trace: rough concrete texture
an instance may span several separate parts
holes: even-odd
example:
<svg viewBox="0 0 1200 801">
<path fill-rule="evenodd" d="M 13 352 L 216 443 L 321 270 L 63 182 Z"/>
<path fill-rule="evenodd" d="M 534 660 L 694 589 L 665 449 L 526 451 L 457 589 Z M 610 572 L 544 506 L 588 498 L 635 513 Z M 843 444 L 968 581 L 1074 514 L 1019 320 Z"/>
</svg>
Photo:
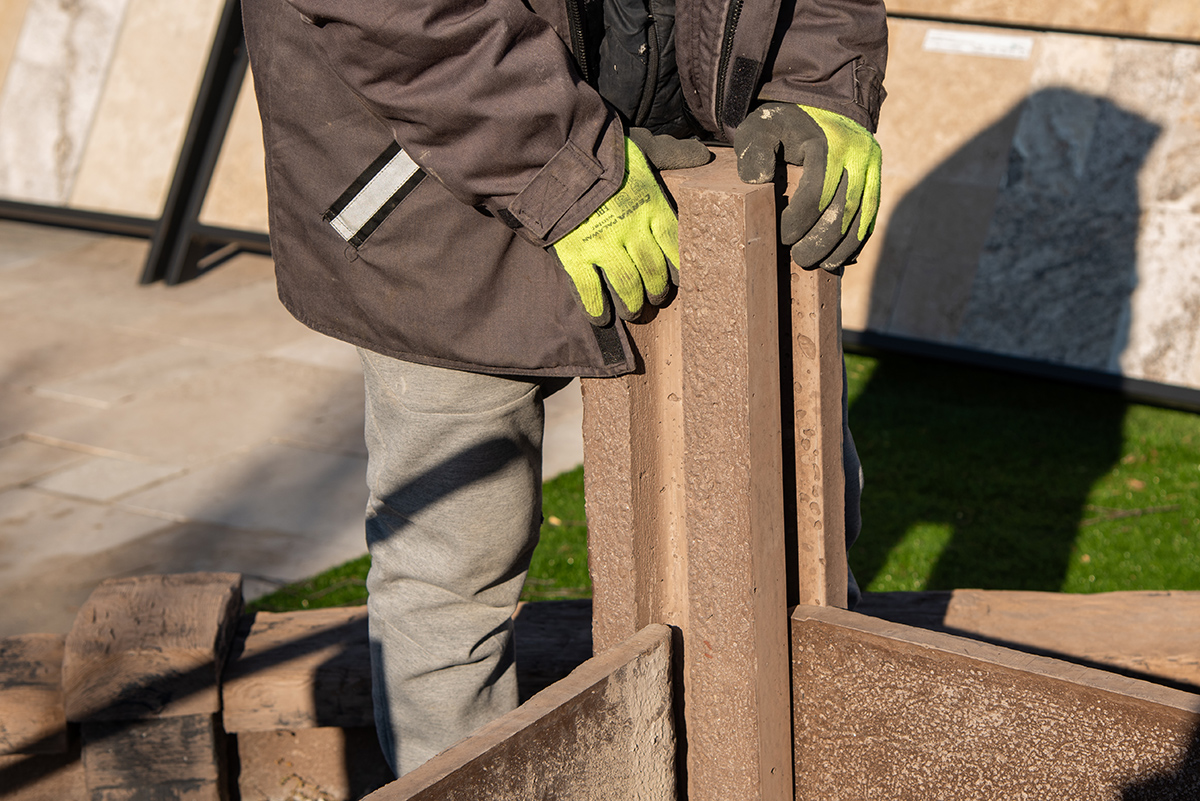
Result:
<svg viewBox="0 0 1200 801">
<path fill-rule="evenodd" d="M 649 324 L 633 327 L 632 338 L 646 369 L 640 374 L 606 382 L 585 381 L 585 450 L 594 589 L 594 644 L 600 654 L 622 635 L 652 621 L 678 626 L 682 642 L 683 718 L 687 741 L 688 794 L 691 799 L 780 798 L 790 795 L 785 622 L 787 565 L 784 557 L 782 455 L 780 428 L 779 291 L 773 186 L 746 186 L 738 180 L 731 150 L 721 150 L 710 166 L 666 175 L 680 212 L 681 282 L 677 298 Z"/>
<path fill-rule="evenodd" d="M 805 271 L 790 263 L 792 388 L 789 407 L 795 423 L 784 427 L 784 453 L 794 452 L 795 464 L 797 543 L 788 550 L 796 552 L 796 597 L 788 597 L 788 605 L 799 603 L 845 607 L 847 598 L 847 578 L 845 536 L 845 474 L 842 449 L 843 422 L 841 408 L 844 375 L 841 338 L 840 277 L 821 270 Z"/>
<path fill-rule="evenodd" d="M 684 631 L 684 702 L 688 751 L 688 793 L 690 799 L 783 798 L 790 793 L 788 728 L 783 710 L 787 707 L 786 642 L 786 568 L 781 481 L 783 452 L 779 428 L 780 378 L 778 327 L 779 299 L 773 186 L 749 187 L 738 180 L 732 158 L 720 158 L 707 174 L 690 179 L 676 190 L 681 230 L 681 354 L 683 382 L 685 528 L 687 545 L 687 621 Z"/>
<path fill-rule="evenodd" d="M 675 736 L 673 724 L 671 681 L 671 631 L 664 625 L 652 625 L 580 666 L 571 675 L 402 778 L 368 796 L 373 801 L 429 800 L 458 801 L 552 798 L 561 801 L 667 801 L 675 798 Z"/>
<path fill-rule="evenodd" d="M 1108 670 L 1200 693 L 1200 631 L 1195 624 L 1200 618 L 1200 592 L 1119 592 L 1083 594 L 959 589 L 950 591 L 867 593 L 856 612 L 907 625 L 949 633 Z"/>
<path fill-rule="evenodd" d="M 679 355 L 679 303 L 658 311 L 653 323 L 632 328 L 631 339 L 644 363 L 658 368 L 611 380 L 583 380 L 583 426 L 586 463 L 585 484 L 589 530 L 589 568 L 593 581 L 593 646 L 597 654 L 627 638 L 652 621 L 681 627 L 686 618 L 686 548 L 683 541 L 682 370 Z"/>
<path fill-rule="evenodd" d="M 832 608 L 798 607 L 792 619 L 792 649 L 795 708 L 796 799 L 843 799 L 1004 799 L 1195 799 L 1200 793 L 1200 697 L 1091 669 L 938 633 L 922 631 Z"/>
<path fill-rule="evenodd" d="M 885 152 L 885 197 L 879 226 L 860 263 L 846 271 L 846 326 L 1198 388 L 1200 276 L 1194 256 L 1200 224 L 1200 175 L 1196 163 L 1199 45 L 1036 30 L 1030 20 L 1004 19 L 1031 24 L 1031 29 L 994 28 L 893 18 L 888 90 L 878 135 Z M 1079 12 L 1093 30 L 1116 20 L 1166 12 L 1172 4 L 1105 3 L 1103 14 L 1086 4 L 1045 5 L 1046 13 Z M 912 3 L 911 6 L 986 7 L 1000 14 L 1001 3 Z M 1176 10 L 1200 24 L 1200 13 L 1190 4 Z M 1185 28 L 1172 27 L 1168 37 L 1186 36 Z"/>
<path fill-rule="evenodd" d="M 393 777 L 380 749 L 374 728 L 315 728 L 296 731 L 243 732 L 236 736 L 239 767 L 237 779 L 239 795 L 242 801 L 353 801 L 387 784 Z"/>
</svg>

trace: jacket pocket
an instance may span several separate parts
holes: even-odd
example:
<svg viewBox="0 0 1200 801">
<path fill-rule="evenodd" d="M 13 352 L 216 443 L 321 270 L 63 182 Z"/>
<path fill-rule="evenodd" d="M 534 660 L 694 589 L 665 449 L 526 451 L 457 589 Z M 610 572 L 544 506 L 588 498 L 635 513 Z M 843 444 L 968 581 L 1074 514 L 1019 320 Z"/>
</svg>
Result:
<svg viewBox="0 0 1200 801">
<path fill-rule="evenodd" d="M 323 220 L 331 225 L 341 238 L 356 248 L 362 245 L 380 225 L 420 183 L 426 175 L 397 143 L 392 142 L 347 188 L 342 194 L 324 213 Z"/>
</svg>

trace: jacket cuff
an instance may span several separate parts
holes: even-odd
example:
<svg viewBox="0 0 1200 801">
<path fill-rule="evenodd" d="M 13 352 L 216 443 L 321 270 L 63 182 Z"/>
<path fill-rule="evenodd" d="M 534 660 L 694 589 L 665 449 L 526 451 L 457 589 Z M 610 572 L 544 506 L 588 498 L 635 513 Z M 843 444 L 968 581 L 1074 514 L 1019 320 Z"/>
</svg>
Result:
<svg viewBox="0 0 1200 801">
<path fill-rule="evenodd" d="M 535 244 L 545 247 L 560 239 L 580 224 L 620 188 L 624 175 L 624 131 L 619 121 L 614 120 L 605 130 L 592 154 L 571 140 L 561 148 L 507 207 L 494 210 L 496 215 L 510 227 Z"/>
<path fill-rule="evenodd" d="M 882 85 L 882 74 L 860 59 L 845 66 L 824 82 L 813 84 L 794 82 L 786 79 L 769 81 L 758 95 L 763 102 L 767 100 L 793 103 L 827 109 L 848 117 L 873 133 L 877 130 L 880 107 L 887 94 Z"/>
</svg>

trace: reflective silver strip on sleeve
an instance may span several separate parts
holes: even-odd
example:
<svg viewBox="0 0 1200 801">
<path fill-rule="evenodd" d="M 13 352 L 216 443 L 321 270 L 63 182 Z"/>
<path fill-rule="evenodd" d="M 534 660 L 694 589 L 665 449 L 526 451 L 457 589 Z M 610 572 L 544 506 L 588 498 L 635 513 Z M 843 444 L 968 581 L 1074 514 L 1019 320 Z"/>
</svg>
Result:
<svg viewBox="0 0 1200 801">
<path fill-rule="evenodd" d="M 393 143 L 358 177 L 326 212 L 323 219 L 330 224 L 341 237 L 355 247 L 361 245 L 380 224 L 418 184 L 425 174 L 398 144 Z"/>
</svg>

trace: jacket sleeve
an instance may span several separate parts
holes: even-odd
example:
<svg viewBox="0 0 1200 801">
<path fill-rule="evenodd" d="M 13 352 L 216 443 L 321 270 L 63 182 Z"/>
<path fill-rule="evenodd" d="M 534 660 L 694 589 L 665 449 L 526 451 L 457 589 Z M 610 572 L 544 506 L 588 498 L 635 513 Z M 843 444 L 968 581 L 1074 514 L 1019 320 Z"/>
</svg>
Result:
<svg viewBox="0 0 1200 801">
<path fill-rule="evenodd" d="M 578 74 L 567 48 L 557 33 L 519 0 L 287 0 L 309 24 L 312 41 L 341 80 L 388 126 L 414 161 L 464 203 L 485 208 L 537 244 L 546 245 L 565 235 L 618 189 L 624 174 L 622 124 Z"/>
<path fill-rule="evenodd" d="M 784 0 L 773 56 L 764 73 L 760 98 L 803 104 L 831 110 L 853 119 L 872 131 L 876 130 L 880 106 L 885 96 L 882 85 L 887 57 L 887 25 L 885 9 L 882 0 L 795 0 L 794 5 Z"/>
</svg>

